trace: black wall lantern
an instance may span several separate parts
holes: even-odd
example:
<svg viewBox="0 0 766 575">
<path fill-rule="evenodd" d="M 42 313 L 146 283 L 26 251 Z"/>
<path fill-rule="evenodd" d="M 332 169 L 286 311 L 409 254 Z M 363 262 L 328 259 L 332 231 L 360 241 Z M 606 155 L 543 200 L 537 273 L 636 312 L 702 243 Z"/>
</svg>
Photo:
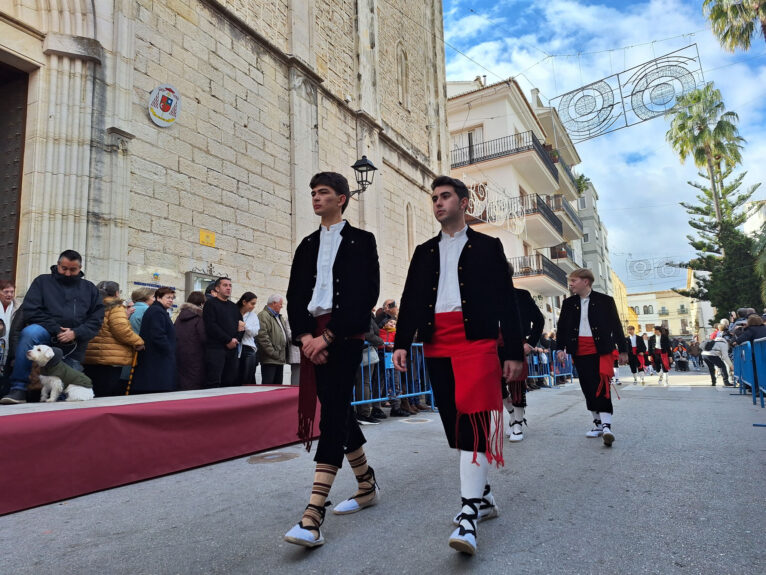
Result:
<svg viewBox="0 0 766 575">
<path fill-rule="evenodd" d="M 374 178 L 374 173 L 377 169 L 367 158 L 364 154 L 361 159 L 357 160 L 354 165 L 350 166 L 354 169 L 356 179 L 359 189 L 352 191 L 351 195 L 363 193 L 372 183 Z"/>
</svg>

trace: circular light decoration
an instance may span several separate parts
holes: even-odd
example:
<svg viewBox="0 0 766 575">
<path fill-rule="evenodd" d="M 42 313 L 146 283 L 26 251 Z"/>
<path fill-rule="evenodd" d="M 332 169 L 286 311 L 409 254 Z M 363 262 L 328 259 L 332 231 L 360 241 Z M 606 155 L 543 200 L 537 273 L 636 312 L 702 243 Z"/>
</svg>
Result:
<svg viewBox="0 0 766 575">
<path fill-rule="evenodd" d="M 641 260 L 628 260 L 627 265 L 628 273 L 631 279 L 636 280 L 645 279 L 651 276 L 653 269 L 651 260 L 647 259 L 643 259 Z"/>
<path fill-rule="evenodd" d="M 636 80 L 630 95 L 631 109 L 640 119 L 647 120 L 663 114 L 672 108 L 677 98 L 696 88 L 696 79 L 690 70 L 678 64 L 668 64 L 657 67 L 644 68 L 633 76 Z"/>
<path fill-rule="evenodd" d="M 672 259 L 668 258 L 664 258 L 655 261 L 655 273 L 656 277 L 661 279 L 674 277 L 678 276 L 680 272 L 679 268 L 674 266 Z"/>
<path fill-rule="evenodd" d="M 181 99 L 179 94 L 175 88 L 168 84 L 164 84 L 155 88 L 150 95 L 149 112 L 149 116 L 153 123 L 160 127 L 167 127 L 172 125 L 176 121 L 181 108 Z"/>
<path fill-rule="evenodd" d="M 606 82 L 602 80 L 562 95 L 557 109 L 566 128 L 573 140 L 593 137 L 608 132 L 613 124 L 620 116 L 618 108 L 615 104 L 615 96 L 614 89 Z"/>
</svg>

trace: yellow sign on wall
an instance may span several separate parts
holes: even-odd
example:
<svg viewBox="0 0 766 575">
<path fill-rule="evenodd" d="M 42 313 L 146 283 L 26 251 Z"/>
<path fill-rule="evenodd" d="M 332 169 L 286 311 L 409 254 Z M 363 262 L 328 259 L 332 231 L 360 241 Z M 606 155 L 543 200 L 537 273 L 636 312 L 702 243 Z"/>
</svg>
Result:
<svg viewBox="0 0 766 575">
<path fill-rule="evenodd" d="M 214 232 L 204 229 L 200 229 L 199 239 L 199 243 L 204 246 L 215 247 L 216 235 Z"/>
</svg>

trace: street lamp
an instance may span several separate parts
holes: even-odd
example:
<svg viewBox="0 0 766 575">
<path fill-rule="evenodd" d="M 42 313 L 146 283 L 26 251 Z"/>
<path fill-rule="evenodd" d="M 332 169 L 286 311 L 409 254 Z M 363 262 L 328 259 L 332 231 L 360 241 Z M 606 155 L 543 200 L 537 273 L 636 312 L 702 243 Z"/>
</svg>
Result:
<svg viewBox="0 0 766 575">
<path fill-rule="evenodd" d="M 357 160 L 354 165 L 350 166 L 354 169 L 356 179 L 359 189 L 352 191 L 351 195 L 363 193 L 371 184 L 374 178 L 374 173 L 377 169 L 367 158 L 364 154 L 361 159 Z"/>
</svg>

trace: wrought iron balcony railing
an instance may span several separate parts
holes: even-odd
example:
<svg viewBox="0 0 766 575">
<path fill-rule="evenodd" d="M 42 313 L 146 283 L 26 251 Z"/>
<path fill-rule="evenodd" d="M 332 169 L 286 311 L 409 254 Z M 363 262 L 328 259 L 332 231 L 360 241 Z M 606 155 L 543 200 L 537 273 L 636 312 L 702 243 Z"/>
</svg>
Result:
<svg viewBox="0 0 766 575">
<path fill-rule="evenodd" d="M 569 259 L 577 265 L 580 266 L 580 263 L 576 259 L 575 253 L 573 249 L 570 245 L 566 243 L 561 244 L 550 248 L 550 256 L 552 260 L 565 258 Z"/>
<path fill-rule="evenodd" d="M 559 155 L 558 162 L 561 165 L 575 189 L 577 191 L 577 181 L 571 169 L 561 156 L 560 152 Z"/>
<path fill-rule="evenodd" d="M 558 172 L 552 159 L 532 131 L 507 136 L 451 150 L 451 168 L 454 169 L 480 162 L 513 155 L 531 150 L 534 150 L 554 179 L 558 182 Z"/>
<path fill-rule="evenodd" d="M 535 194 L 531 194 L 516 198 L 512 200 L 520 202 L 525 214 L 528 215 L 539 214 L 555 228 L 559 235 L 563 235 L 563 224 L 553 211 L 539 195 Z"/>
<path fill-rule="evenodd" d="M 685 315 L 689 313 L 689 308 L 683 307 L 679 307 L 677 311 L 677 313 L 681 315 Z"/>
<path fill-rule="evenodd" d="M 663 308 L 658 313 L 659 316 L 669 316 L 669 312 L 668 310 Z"/>
<path fill-rule="evenodd" d="M 552 279 L 558 283 L 565 289 L 567 285 L 567 280 L 566 273 L 550 260 L 541 254 L 533 254 L 535 255 L 509 258 L 509 262 L 512 264 L 514 271 L 513 278 L 540 275 L 544 275 Z"/>
<path fill-rule="evenodd" d="M 583 231 L 583 223 L 574 209 L 569 202 L 564 199 L 562 195 L 554 195 L 549 201 L 551 208 L 555 211 L 564 211 L 582 234 Z"/>
</svg>

